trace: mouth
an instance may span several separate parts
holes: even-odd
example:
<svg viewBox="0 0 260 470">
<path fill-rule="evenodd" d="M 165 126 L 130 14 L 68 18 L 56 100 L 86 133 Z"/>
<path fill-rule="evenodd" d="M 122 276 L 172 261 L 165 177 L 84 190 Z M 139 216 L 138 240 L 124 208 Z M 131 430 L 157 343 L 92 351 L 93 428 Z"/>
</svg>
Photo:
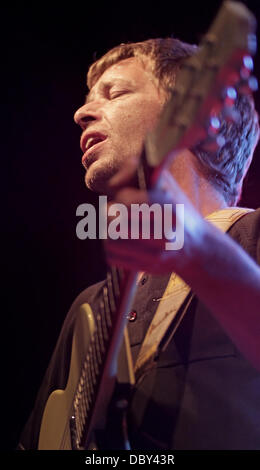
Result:
<svg viewBox="0 0 260 470">
<path fill-rule="evenodd" d="M 81 146 L 82 150 L 84 153 L 82 159 L 82 163 L 86 170 L 87 169 L 88 169 L 90 165 L 96 158 L 92 153 L 98 149 L 103 143 L 107 138 L 108 137 L 104 135 L 99 133 L 94 133 L 87 135 L 83 138 Z M 92 154 L 92 159 L 91 157 Z"/>
</svg>

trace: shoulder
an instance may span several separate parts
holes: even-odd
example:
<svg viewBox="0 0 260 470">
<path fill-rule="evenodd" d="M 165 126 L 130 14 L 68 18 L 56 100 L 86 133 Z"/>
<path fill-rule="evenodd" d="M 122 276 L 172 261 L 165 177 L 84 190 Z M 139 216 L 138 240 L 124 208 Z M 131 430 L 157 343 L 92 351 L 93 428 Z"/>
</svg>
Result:
<svg viewBox="0 0 260 470">
<path fill-rule="evenodd" d="M 94 305 L 98 299 L 99 299 L 106 281 L 104 280 L 101 281 L 90 286 L 85 289 L 77 296 L 72 305 L 71 308 L 73 310 L 77 309 L 81 304 L 86 302 Z"/>
<path fill-rule="evenodd" d="M 235 240 L 248 252 L 248 254 L 258 261 L 260 264 L 260 208 L 246 214 L 239 219 L 231 228 L 228 233 Z"/>
<path fill-rule="evenodd" d="M 21 437 L 21 442 L 18 447 L 21 449 L 36 449 L 43 411 L 48 398 L 52 391 L 59 389 L 65 389 L 70 368 L 72 340 L 76 320 L 80 305 L 85 302 L 90 304 L 94 313 L 98 306 L 98 299 L 102 292 L 105 281 L 102 281 L 87 288 L 78 295 L 74 301 L 66 317 L 60 334 L 43 380 L 38 392 L 32 413 L 23 430 Z"/>
<path fill-rule="evenodd" d="M 98 306 L 99 304 L 98 299 L 104 285 L 105 281 L 102 281 L 87 288 L 78 295 L 72 304 L 66 316 L 53 353 L 47 372 L 45 379 L 48 375 L 48 384 L 54 383 L 55 384 L 54 388 L 63 388 L 66 383 L 71 354 L 72 341 L 80 306 L 84 303 L 88 303 L 90 305 L 94 315 L 97 313 Z"/>
<path fill-rule="evenodd" d="M 71 306 L 65 320 L 63 328 L 68 328 L 74 324 L 77 313 L 80 307 L 84 303 L 88 303 L 91 307 L 95 315 L 97 312 L 98 307 L 100 296 L 101 298 L 102 291 L 106 281 L 104 280 L 90 286 L 85 289 L 76 297 Z"/>
</svg>

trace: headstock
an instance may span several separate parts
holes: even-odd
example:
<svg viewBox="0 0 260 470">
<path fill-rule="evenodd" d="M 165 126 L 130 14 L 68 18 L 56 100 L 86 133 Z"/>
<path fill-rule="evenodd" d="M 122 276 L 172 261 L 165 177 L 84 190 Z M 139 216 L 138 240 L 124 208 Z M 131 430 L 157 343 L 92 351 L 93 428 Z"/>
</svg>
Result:
<svg viewBox="0 0 260 470">
<path fill-rule="evenodd" d="M 196 54 L 185 61 L 177 77 L 176 84 L 170 99 L 164 109 L 156 129 L 148 135 L 146 142 L 146 158 L 150 167 L 160 167 L 167 163 L 173 151 L 182 148 L 190 148 L 202 141 L 213 151 L 217 149 L 225 143 L 218 133 L 221 119 L 236 120 L 236 114 L 234 104 L 237 94 L 251 93 L 257 89 L 257 79 L 251 75 L 253 68 L 252 56 L 256 53 L 256 21 L 254 15 L 241 2 L 225 1 L 222 6 L 209 31 L 203 39 Z"/>
</svg>

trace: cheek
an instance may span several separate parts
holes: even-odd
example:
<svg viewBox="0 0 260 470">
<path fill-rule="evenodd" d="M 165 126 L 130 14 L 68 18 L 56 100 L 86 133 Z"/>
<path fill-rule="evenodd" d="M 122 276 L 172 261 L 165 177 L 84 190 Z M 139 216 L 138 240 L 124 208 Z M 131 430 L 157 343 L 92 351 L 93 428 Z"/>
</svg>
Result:
<svg viewBox="0 0 260 470">
<path fill-rule="evenodd" d="M 136 139 L 144 139 L 148 131 L 150 131 L 155 125 L 158 119 L 159 114 L 161 109 L 158 103 L 152 103 L 145 100 L 143 101 L 138 101 L 137 103 L 133 103 L 128 106 L 122 106 L 118 109 L 116 114 L 117 118 L 113 120 L 115 125 L 114 130 L 118 131 L 118 136 L 120 137 L 126 136 L 129 138 L 133 137 Z"/>
</svg>

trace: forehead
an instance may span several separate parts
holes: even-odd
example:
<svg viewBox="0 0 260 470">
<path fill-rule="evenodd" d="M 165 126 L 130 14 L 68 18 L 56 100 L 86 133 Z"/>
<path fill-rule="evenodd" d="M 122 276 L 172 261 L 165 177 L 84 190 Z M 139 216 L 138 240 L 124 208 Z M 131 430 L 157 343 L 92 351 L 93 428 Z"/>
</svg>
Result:
<svg viewBox="0 0 260 470">
<path fill-rule="evenodd" d="M 147 70 L 149 69 L 149 62 L 147 58 L 145 58 L 142 60 L 136 57 L 131 57 L 117 62 L 106 69 L 100 77 L 97 83 L 101 80 L 106 78 L 107 76 L 128 75 L 130 74 L 132 77 L 137 79 L 142 77 L 147 74 Z"/>
<path fill-rule="evenodd" d="M 122 60 L 114 64 L 107 68 L 99 78 L 95 84 L 91 89 L 87 97 L 87 102 L 91 100 L 97 92 L 101 89 L 106 85 L 112 85 L 113 83 L 122 82 L 128 83 L 131 85 L 140 87 L 145 86 L 150 82 L 154 82 L 155 79 L 152 73 L 151 68 L 151 62 L 148 58 L 144 58 L 144 62 L 139 59 L 135 57 L 132 57 L 127 59 Z"/>
</svg>

